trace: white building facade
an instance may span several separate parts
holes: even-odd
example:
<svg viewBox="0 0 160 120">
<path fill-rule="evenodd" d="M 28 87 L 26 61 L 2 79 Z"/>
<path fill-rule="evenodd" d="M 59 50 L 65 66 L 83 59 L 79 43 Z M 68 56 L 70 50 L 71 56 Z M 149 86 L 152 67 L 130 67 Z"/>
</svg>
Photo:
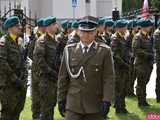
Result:
<svg viewBox="0 0 160 120">
<path fill-rule="evenodd" d="M 5 0 L 0 0 L 1 5 L 0 6 L 2 8 L 4 8 L 4 4 L 5 6 L 8 1 L 9 4 L 9 1 L 13 3 L 11 4 L 14 5 L 15 1 L 16 1 L 17 4 L 21 4 L 21 8 L 23 9 L 25 8 L 28 15 L 29 15 L 28 11 L 31 10 L 32 16 L 33 18 L 36 14 L 37 17 L 46 17 L 52 15 L 53 15 L 60 19 L 71 18 L 80 18 L 86 15 L 91 15 L 96 17 L 111 16 L 112 16 L 112 11 L 116 6 L 120 12 L 121 14 L 122 6 L 122 0 L 77 0 L 77 7 L 74 9 L 73 10 L 72 4 L 72 0 Z"/>
</svg>

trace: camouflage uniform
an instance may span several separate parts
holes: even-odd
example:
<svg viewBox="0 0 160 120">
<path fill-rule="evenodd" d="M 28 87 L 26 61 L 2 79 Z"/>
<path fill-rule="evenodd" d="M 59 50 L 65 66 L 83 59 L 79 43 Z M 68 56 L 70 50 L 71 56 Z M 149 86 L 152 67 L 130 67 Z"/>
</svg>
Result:
<svg viewBox="0 0 160 120">
<path fill-rule="evenodd" d="M 126 88 L 127 92 L 127 95 L 132 96 L 134 96 L 134 83 L 136 79 L 136 72 L 134 68 L 134 56 L 132 48 L 132 43 L 134 35 L 135 34 L 131 31 L 127 31 L 129 32 L 125 35 L 125 38 L 127 45 L 128 58 L 129 68 L 129 74 L 128 78 L 129 76 L 127 84 L 127 90 Z"/>
<path fill-rule="evenodd" d="M 156 57 L 157 71 L 156 88 L 156 90 L 157 102 L 160 102 L 160 73 L 159 75 L 160 71 L 160 28 L 159 28 L 155 31 L 154 36 L 154 47 L 156 51 Z"/>
<path fill-rule="evenodd" d="M 58 44 L 55 40 L 55 38 L 52 38 L 47 32 L 46 34 L 40 37 L 36 43 L 34 51 L 34 60 L 36 65 L 36 69 L 38 74 L 38 77 L 40 81 L 39 85 L 40 93 L 40 104 L 41 102 L 40 108 L 41 115 L 40 113 L 40 120 L 53 120 L 54 111 L 53 110 L 56 104 L 57 92 L 57 83 L 58 71 L 59 65 L 56 63 L 61 63 L 56 61 L 60 61 L 60 55 L 57 54 L 57 48 Z"/>
<path fill-rule="evenodd" d="M 0 41 L 0 82 L 0 100 L 2 104 L 2 112 L 1 110 L 2 116 L 2 120 L 19 120 L 19 117 L 22 110 L 23 110 L 26 96 L 27 84 L 27 75 L 26 62 L 24 58 L 25 58 L 23 53 L 24 51 L 25 50 L 21 47 L 22 46 L 17 44 L 19 43 L 15 41 L 9 36 L 11 35 L 7 34 L 2 37 Z"/>
<path fill-rule="evenodd" d="M 102 39 L 104 40 L 105 44 L 108 44 L 106 45 L 110 46 L 112 33 L 106 32 L 102 35 Z"/>
<path fill-rule="evenodd" d="M 31 76 L 32 77 L 31 82 L 31 88 L 32 104 L 32 108 L 31 106 L 32 111 L 32 115 L 33 119 L 35 119 L 39 118 L 40 112 L 40 97 L 39 84 L 39 80 L 35 64 L 35 61 L 33 59 L 33 53 L 35 46 L 35 44 L 37 40 L 42 34 L 41 35 L 38 31 L 35 35 L 33 35 L 29 45 L 28 55 L 29 57 L 32 61 Z"/>
<path fill-rule="evenodd" d="M 127 56 L 128 54 L 126 50 L 127 50 L 127 47 L 126 42 L 124 38 L 125 37 L 119 34 L 121 33 L 116 32 L 112 37 L 111 47 L 113 52 L 113 55 L 115 66 L 116 79 L 115 86 L 115 102 L 116 112 L 122 111 L 126 112 L 125 105 L 126 88 L 126 84 L 128 80 L 127 77 L 128 79 L 128 72 L 129 68 Z"/>
<path fill-rule="evenodd" d="M 140 32 L 136 34 L 133 41 L 133 45 L 132 46 L 134 51 L 135 57 L 135 67 L 137 74 L 136 72 L 137 78 L 137 86 L 136 93 L 138 97 L 138 101 L 139 105 L 143 105 L 148 106 L 148 103 L 146 101 L 146 86 L 150 79 L 151 71 L 152 73 L 154 59 L 153 48 L 153 41 L 152 41 L 150 36 L 146 34 L 146 36 L 141 30 Z"/>
</svg>

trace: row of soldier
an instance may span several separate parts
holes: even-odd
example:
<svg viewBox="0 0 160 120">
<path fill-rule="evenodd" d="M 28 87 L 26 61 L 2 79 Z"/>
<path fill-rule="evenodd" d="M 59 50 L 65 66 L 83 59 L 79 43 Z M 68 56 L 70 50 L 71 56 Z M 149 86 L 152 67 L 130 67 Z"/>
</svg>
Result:
<svg viewBox="0 0 160 120">
<path fill-rule="evenodd" d="M 116 113 L 124 114 L 128 113 L 125 102 L 125 96 L 138 96 L 138 107 L 149 107 L 150 105 L 146 99 L 146 86 L 149 81 L 153 66 L 153 64 L 156 60 L 157 66 L 156 93 L 157 97 L 157 102 L 160 102 L 160 85 L 159 70 L 160 32 L 159 27 L 153 34 L 153 28 L 154 24 L 151 20 L 141 19 L 130 20 L 130 21 L 122 19 L 115 22 L 110 19 L 102 18 L 98 19 L 88 15 L 79 21 L 72 21 L 65 20 L 61 22 L 61 28 L 57 22 L 56 17 L 41 18 L 37 20 L 37 26 L 27 42 L 27 48 L 22 45 L 21 28 L 18 17 L 14 16 L 7 19 L 4 23 L 4 27 L 6 30 L 6 34 L 1 37 L 0 42 L 0 94 L 0 99 L 2 106 L 1 115 L 1 120 L 18 120 L 20 114 L 23 109 L 25 101 L 27 88 L 27 61 L 27 55 L 32 61 L 31 76 L 32 116 L 33 120 L 54 120 L 54 109 L 57 103 L 61 115 L 67 120 L 97 120 L 106 119 L 111 105 L 113 102 Z M 134 83 L 137 78 L 136 95 L 134 93 Z M 160 27 L 160 22 L 158 24 Z"/>
</svg>

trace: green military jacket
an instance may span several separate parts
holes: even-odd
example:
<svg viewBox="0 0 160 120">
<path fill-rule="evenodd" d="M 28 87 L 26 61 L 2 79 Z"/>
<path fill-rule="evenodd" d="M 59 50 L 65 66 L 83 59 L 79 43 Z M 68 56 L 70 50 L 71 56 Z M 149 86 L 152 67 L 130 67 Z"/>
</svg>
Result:
<svg viewBox="0 0 160 120">
<path fill-rule="evenodd" d="M 113 56 L 116 70 L 117 69 L 126 70 L 128 70 L 129 66 L 128 54 L 127 47 L 128 49 L 127 44 L 127 43 L 124 37 L 125 36 L 122 36 L 117 32 L 112 36 L 111 41 L 111 47 L 113 52 Z"/>
<path fill-rule="evenodd" d="M 154 47 L 156 51 L 156 62 L 160 62 L 160 28 L 158 28 L 154 33 L 153 38 L 154 36 Z"/>
<path fill-rule="evenodd" d="M 0 40 L 0 86 L 9 86 L 13 84 L 17 80 L 19 80 L 22 73 L 23 72 L 24 72 L 26 66 L 24 64 L 24 60 L 22 52 L 22 49 L 20 45 L 14 41 L 12 39 L 9 34 L 7 34 L 3 36 L 2 37 Z"/>
<path fill-rule="evenodd" d="M 30 40 L 28 48 L 28 55 L 31 60 L 33 60 L 33 53 L 35 46 L 36 41 L 41 35 L 41 34 L 37 32 L 36 34 L 33 34 Z"/>
<path fill-rule="evenodd" d="M 80 42 L 77 43 L 68 45 L 65 48 L 59 73 L 58 82 L 58 101 L 65 100 L 67 101 L 66 105 L 66 109 L 69 110 L 73 111 L 77 113 L 96 113 L 101 111 L 102 109 L 102 103 L 103 101 L 107 101 L 111 102 L 113 98 L 114 84 L 114 68 L 113 61 L 110 48 L 106 45 L 102 43 L 100 43 L 94 42 L 91 47 L 87 54 L 84 55 L 82 52 L 82 48 Z M 76 78 L 71 75 L 68 69 L 68 64 L 72 73 L 75 74 L 79 71 L 82 66 L 84 71 L 80 73 L 80 75 Z M 67 61 L 67 55 L 68 57 L 69 63 L 65 62 Z M 67 52 L 68 50 L 68 56 L 67 54 L 66 50 Z"/>
<path fill-rule="evenodd" d="M 35 44 L 35 48 L 33 54 L 33 60 L 35 64 L 35 68 L 37 72 L 37 76 L 38 75 L 41 77 L 46 78 L 43 80 L 48 80 L 57 81 L 58 73 L 58 69 L 59 65 L 56 63 L 60 63 L 56 61 L 60 61 L 59 58 L 59 54 L 57 54 L 57 48 L 58 44 L 56 40 L 46 33 L 46 34 L 41 36 L 36 42 Z"/>
<path fill-rule="evenodd" d="M 135 65 L 150 65 L 152 66 L 154 61 L 154 57 L 153 46 L 153 42 L 150 36 L 148 35 L 144 35 L 140 30 L 140 32 L 136 34 L 133 40 L 132 46 L 135 57 Z"/>
</svg>

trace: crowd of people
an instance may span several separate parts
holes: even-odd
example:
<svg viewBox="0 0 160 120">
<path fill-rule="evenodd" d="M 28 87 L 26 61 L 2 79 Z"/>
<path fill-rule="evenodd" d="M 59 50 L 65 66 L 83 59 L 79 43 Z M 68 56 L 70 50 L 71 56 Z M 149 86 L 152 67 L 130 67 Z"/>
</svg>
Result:
<svg viewBox="0 0 160 120">
<path fill-rule="evenodd" d="M 131 20 L 121 19 L 114 21 L 109 18 L 98 18 L 91 16 L 86 16 L 79 20 L 64 20 L 58 23 L 56 17 L 52 16 L 37 19 L 37 26 L 30 31 L 27 36 L 22 33 L 22 27 L 19 19 L 16 15 L 11 17 L 7 18 L 3 25 L 6 34 L 1 35 L 0 42 L 0 102 L 2 106 L 0 120 L 18 120 L 25 103 L 28 79 L 28 60 L 32 60 L 31 73 L 31 82 L 32 116 L 33 120 L 54 120 L 54 109 L 58 103 L 58 109 L 61 115 L 66 120 L 102 120 L 106 119 L 112 105 L 115 109 L 116 114 L 125 114 L 129 113 L 126 107 L 125 96 L 137 97 L 137 106 L 147 108 L 151 105 L 147 102 L 146 95 L 146 86 L 150 79 L 151 73 L 153 69 L 153 64 L 156 63 L 157 68 L 156 91 L 156 102 L 160 104 L 160 19 L 157 24 L 158 28 L 154 27 L 154 23 L 151 19 L 137 18 Z M 137 79 L 136 92 L 134 86 Z"/>
</svg>

